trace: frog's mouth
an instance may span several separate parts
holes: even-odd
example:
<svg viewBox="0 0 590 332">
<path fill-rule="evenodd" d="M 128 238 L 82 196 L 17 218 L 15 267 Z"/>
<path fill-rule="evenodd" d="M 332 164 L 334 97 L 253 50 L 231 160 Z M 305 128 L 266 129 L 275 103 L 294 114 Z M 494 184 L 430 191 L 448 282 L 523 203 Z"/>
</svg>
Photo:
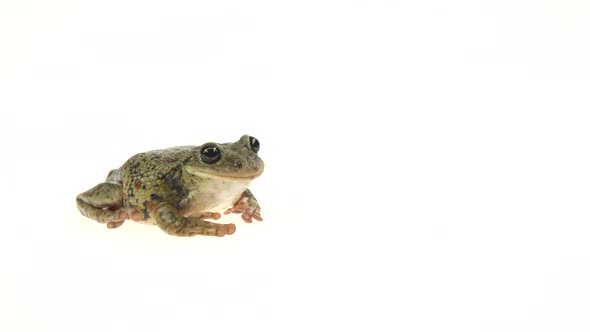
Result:
<svg viewBox="0 0 590 332">
<path fill-rule="evenodd" d="M 222 174 L 216 174 L 205 172 L 201 170 L 192 169 L 189 167 L 187 167 L 186 170 L 189 174 L 195 176 L 205 178 L 224 180 L 237 181 L 250 181 L 260 176 L 262 172 L 252 175 L 226 174 L 220 175 Z"/>
</svg>

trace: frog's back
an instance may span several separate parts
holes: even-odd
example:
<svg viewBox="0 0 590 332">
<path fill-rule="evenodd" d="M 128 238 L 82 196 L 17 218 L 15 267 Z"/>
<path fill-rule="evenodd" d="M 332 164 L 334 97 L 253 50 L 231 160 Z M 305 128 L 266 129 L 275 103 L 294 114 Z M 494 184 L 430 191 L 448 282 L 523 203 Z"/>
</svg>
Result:
<svg viewBox="0 0 590 332">
<path fill-rule="evenodd" d="M 123 176 L 133 174 L 144 174 L 163 172 L 167 169 L 173 168 L 186 162 L 192 155 L 196 148 L 195 146 L 182 146 L 178 147 L 175 147 L 139 153 L 128 159 L 120 168 L 121 172 Z"/>
<path fill-rule="evenodd" d="M 153 195 L 157 195 L 163 197 L 175 194 L 174 189 L 169 186 L 169 178 L 176 176 L 181 172 L 181 168 L 194 154 L 195 146 L 182 146 L 140 153 L 133 156 L 121 166 L 120 170 L 123 189 L 125 194 L 125 205 L 138 208 L 143 207 L 144 203 L 151 200 Z"/>
</svg>

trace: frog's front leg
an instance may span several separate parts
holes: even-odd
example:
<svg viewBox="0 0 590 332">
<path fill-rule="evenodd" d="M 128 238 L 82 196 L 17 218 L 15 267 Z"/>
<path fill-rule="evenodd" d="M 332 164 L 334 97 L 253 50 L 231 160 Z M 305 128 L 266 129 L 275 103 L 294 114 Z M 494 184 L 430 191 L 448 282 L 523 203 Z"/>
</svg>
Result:
<svg viewBox="0 0 590 332">
<path fill-rule="evenodd" d="M 131 218 L 135 220 L 143 216 L 139 211 L 122 208 L 124 193 L 120 183 L 104 182 L 83 193 L 79 194 L 76 200 L 78 209 L 83 215 L 100 223 L 107 224 L 107 228 L 115 228 L 120 226 L 126 219 Z"/>
<path fill-rule="evenodd" d="M 163 202 L 157 205 L 150 213 L 156 223 L 162 230 L 171 235 L 182 236 L 191 236 L 200 235 L 219 236 L 230 235 L 235 232 L 235 224 L 219 224 L 203 220 L 203 219 L 195 217 L 184 217 L 171 203 Z M 217 213 L 205 213 L 199 217 L 210 217 L 214 219 L 218 219 L 221 216 Z"/>
<path fill-rule="evenodd" d="M 242 218 L 246 223 L 251 223 L 253 218 L 259 221 L 263 220 L 260 214 L 261 209 L 257 201 L 253 195 L 250 190 L 246 190 L 241 196 L 233 205 L 232 207 L 228 209 L 224 212 L 225 214 L 234 213 L 242 213 Z"/>
</svg>

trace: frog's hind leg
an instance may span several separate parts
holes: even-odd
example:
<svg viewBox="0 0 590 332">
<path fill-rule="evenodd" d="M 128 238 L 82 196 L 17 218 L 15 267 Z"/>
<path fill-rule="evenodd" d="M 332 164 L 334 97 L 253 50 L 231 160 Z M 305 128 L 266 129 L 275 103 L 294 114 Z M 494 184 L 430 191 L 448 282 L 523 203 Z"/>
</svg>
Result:
<svg viewBox="0 0 590 332">
<path fill-rule="evenodd" d="M 104 182 L 85 192 L 78 195 L 76 200 L 78 209 L 83 215 L 100 223 L 107 224 L 107 228 L 115 228 L 120 226 L 126 219 L 130 217 L 128 212 L 122 209 L 124 193 L 121 184 L 110 182 Z"/>
</svg>

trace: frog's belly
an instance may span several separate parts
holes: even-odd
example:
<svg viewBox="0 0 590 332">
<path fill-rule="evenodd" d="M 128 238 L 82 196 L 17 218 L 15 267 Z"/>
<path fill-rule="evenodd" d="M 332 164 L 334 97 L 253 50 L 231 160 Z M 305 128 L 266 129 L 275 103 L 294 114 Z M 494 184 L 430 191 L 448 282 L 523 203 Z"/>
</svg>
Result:
<svg viewBox="0 0 590 332">
<path fill-rule="evenodd" d="M 229 207 L 240 198 L 243 192 L 247 190 L 250 179 L 238 180 L 224 180 L 216 179 L 214 180 L 201 182 L 198 189 L 190 191 L 188 196 L 186 199 L 186 206 L 181 206 L 184 215 L 189 216 L 201 212 L 223 212 L 223 210 Z"/>
<path fill-rule="evenodd" d="M 249 179 L 236 179 L 228 180 L 217 178 L 206 178 L 198 183 L 198 189 L 190 190 L 186 198 L 181 201 L 177 207 L 180 213 L 186 217 L 203 212 L 224 212 L 223 210 L 229 207 L 240 198 L 243 192 L 246 191 L 251 180 Z M 151 216 L 146 219 L 137 222 L 145 224 L 156 224 L 156 222 Z"/>
</svg>

